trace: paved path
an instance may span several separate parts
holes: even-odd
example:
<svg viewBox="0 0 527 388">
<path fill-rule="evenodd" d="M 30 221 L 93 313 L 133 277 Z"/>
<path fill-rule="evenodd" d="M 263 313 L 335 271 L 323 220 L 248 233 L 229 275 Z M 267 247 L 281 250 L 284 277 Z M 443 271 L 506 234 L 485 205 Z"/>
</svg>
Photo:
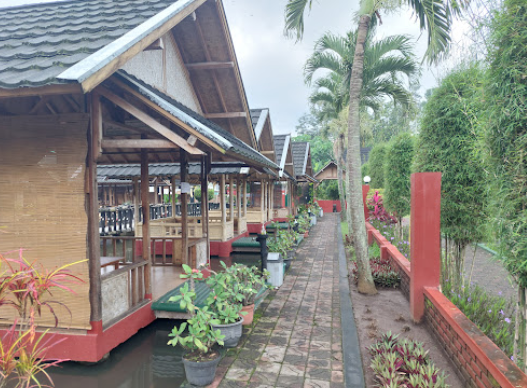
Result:
<svg viewBox="0 0 527 388">
<path fill-rule="evenodd" d="M 285 278 L 283 286 L 277 291 L 272 291 L 259 309 L 263 314 L 252 328 L 245 329 L 241 344 L 235 349 L 230 349 L 218 367 L 216 382 L 212 386 L 227 387 L 264 387 L 303 388 L 312 387 L 345 388 L 344 377 L 347 365 L 343 365 L 341 318 L 341 296 L 339 292 L 338 231 L 336 214 L 327 214 L 312 229 L 308 238 L 297 251 L 297 258 L 292 265 Z M 346 309 L 352 306 L 343 306 L 345 314 L 349 313 Z M 357 355 L 360 349 L 352 349 Z"/>
</svg>

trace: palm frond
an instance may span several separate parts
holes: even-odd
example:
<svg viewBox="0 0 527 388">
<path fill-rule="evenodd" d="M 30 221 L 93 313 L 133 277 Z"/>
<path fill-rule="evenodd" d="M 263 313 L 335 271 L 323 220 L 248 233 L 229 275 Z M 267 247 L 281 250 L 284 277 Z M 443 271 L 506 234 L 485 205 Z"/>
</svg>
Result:
<svg viewBox="0 0 527 388">
<path fill-rule="evenodd" d="M 449 5 L 452 1 L 448 1 L 446 8 L 444 0 L 407 0 L 408 5 L 413 9 L 420 23 L 420 29 L 428 32 L 428 47 L 424 57 L 429 63 L 435 63 L 442 59 L 448 51 L 451 41 L 450 34 L 451 28 L 453 7 Z"/>
<path fill-rule="evenodd" d="M 304 15 L 307 8 L 311 9 L 312 3 L 313 0 L 289 0 L 286 6 L 285 17 L 285 26 L 284 31 L 285 35 L 289 37 L 294 37 L 298 42 L 302 39 L 304 31 Z"/>
<path fill-rule="evenodd" d="M 343 64 L 342 58 L 333 52 L 315 52 L 307 61 L 304 67 L 304 78 L 307 85 L 311 84 L 314 74 L 318 70 L 325 69 L 336 73 L 343 74 L 346 70 Z"/>
</svg>

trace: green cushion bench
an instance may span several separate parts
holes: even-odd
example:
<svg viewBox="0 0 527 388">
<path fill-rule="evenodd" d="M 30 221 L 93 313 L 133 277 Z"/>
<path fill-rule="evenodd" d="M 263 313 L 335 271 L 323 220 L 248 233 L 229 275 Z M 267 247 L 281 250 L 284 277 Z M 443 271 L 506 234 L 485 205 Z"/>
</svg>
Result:
<svg viewBox="0 0 527 388">
<path fill-rule="evenodd" d="M 181 308 L 179 302 L 169 302 L 169 300 L 172 296 L 179 295 L 180 289 L 184 286 L 185 282 L 167 293 L 152 303 L 151 308 L 155 312 L 156 318 L 187 319 L 190 317 L 186 310 Z M 203 307 L 211 289 L 206 285 L 204 281 L 195 281 L 196 303 L 194 304 L 198 307 Z M 264 297 L 267 290 L 264 286 L 256 295 L 256 307 L 260 304 Z"/>
</svg>

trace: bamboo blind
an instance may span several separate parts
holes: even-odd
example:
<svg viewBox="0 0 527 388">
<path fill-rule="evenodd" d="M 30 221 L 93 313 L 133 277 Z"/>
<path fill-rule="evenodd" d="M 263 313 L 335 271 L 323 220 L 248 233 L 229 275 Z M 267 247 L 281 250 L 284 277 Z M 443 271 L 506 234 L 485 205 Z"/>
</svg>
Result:
<svg viewBox="0 0 527 388">
<path fill-rule="evenodd" d="M 88 116 L 83 113 L 52 116 L 26 116 L 4 117 L 0 120 L 0 229 L 0 252 L 4 253 L 24 248 L 23 257 L 30 261 L 36 260 L 49 270 L 87 258 L 87 216 L 85 206 L 85 195 Z M 89 329 L 90 313 L 88 263 L 84 262 L 71 267 L 72 272 L 84 280 L 83 284 L 73 286 L 75 294 L 59 291 L 55 292 L 50 299 L 64 304 L 71 311 L 71 315 L 65 307 L 54 305 L 59 321 L 59 327 L 66 328 Z M 51 313 L 45 312 L 37 324 L 45 326 L 55 325 Z M 13 311 L 4 309 L 0 314 L 0 322 L 12 320 Z M 15 253 L 7 256 L 17 257 Z"/>
</svg>

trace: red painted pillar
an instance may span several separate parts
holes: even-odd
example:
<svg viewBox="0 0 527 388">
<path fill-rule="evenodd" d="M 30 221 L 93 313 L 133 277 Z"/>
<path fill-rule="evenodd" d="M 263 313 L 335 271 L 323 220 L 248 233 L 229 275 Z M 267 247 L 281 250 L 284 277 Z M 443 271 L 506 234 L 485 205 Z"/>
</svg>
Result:
<svg viewBox="0 0 527 388">
<path fill-rule="evenodd" d="M 440 245 L 441 173 L 414 173 L 411 177 L 411 267 L 410 294 L 410 306 L 413 319 L 418 323 L 424 315 L 424 287 L 439 287 L 440 281 Z"/>
<path fill-rule="evenodd" d="M 369 191 L 370 187 L 369 185 L 363 185 L 362 188 L 363 203 L 365 220 L 367 221 L 369 217 L 369 211 L 367 205 L 367 195 Z"/>
</svg>

